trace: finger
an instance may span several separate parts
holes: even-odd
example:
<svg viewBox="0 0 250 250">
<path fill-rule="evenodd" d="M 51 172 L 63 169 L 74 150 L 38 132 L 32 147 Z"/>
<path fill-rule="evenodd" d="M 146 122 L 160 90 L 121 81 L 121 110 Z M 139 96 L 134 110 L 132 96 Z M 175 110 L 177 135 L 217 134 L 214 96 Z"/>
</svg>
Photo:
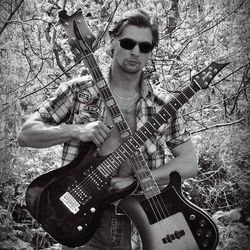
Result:
<svg viewBox="0 0 250 250">
<path fill-rule="evenodd" d="M 107 125 L 103 123 L 100 123 L 100 127 L 105 133 L 109 134 L 111 130 L 113 127 L 112 125 Z"/>
<path fill-rule="evenodd" d="M 109 133 L 102 129 L 100 129 L 98 130 L 99 136 L 100 136 L 105 140 L 109 135 Z"/>
<path fill-rule="evenodd" d="M 99 132 L 95 132 L 94 134 L 93 141 L 97 147 L 100 147 L 104 141 L 105 139 L 101 136 Z"/>
</svg>

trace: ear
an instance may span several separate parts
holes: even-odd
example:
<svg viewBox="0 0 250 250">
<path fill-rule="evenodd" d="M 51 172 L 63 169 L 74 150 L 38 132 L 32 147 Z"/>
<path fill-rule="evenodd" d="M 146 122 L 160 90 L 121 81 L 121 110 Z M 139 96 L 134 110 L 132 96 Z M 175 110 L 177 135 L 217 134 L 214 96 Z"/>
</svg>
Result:
<svg viewBox="0 0 250 250">
<path fill-rule="evenodd" d="M 110 48 L 106 51 L 108 55 L 112 58 L 113 58 L 113 56 L 115 48 L 116 45 L 115 40 L 113 37 L 110 42 Z"/>
<path fill-rule="evenodd" d="M 109 48 L 109 49 L 106 50 L 106 52 L 112 59 L 113 57 L 114 49 Z"/>
</svg>

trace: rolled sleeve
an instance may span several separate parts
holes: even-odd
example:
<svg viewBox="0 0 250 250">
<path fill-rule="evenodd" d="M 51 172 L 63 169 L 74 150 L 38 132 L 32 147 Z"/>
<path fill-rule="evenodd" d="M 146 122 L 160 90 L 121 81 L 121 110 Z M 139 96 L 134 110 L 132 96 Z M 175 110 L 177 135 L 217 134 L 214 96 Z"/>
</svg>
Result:
<svg viewBox="0 0 250 250">
<path fill-rule="evenodd" d="M 69 114 L 70 110 L 72 106 L 72 98 L 73 94 L 69 85 L 63 84 L 57 89 L 57 90 L 53 96 L 53 97 L 49 98 L 45 101 L 42 104 L 37 110 L 41 115 L 45 122 L 52 125 L 56 125 L 61 123 L 65 121 L 67 118 Z"/>
<path fill-rule="evenodd" d="M 165 135 L 166 135 L 166 143 L 169 149 L 172 149 L 177 146 L 185 142 L 190 139 L 190 134 L 186 129 L 185 121 L 184 121 L 183 117 L 179 114 L 175 115 L 177 116 L 172 117 Z"/>
</svg>

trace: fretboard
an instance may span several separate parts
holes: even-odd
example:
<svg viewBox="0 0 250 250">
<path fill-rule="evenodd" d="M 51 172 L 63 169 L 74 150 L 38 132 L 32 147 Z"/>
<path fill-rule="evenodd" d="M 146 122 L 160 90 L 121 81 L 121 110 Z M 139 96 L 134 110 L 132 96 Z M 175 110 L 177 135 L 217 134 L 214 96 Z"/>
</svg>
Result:
<svg viewBox="0 0 250 250">
<path fill-rule="evenodd" d="M 90 40 L 89 36 L 83 38 L 77 26 L 77 20 L 73 19 L 73 25 L 74 35 L 72 39 L 77 43 L 77 47 L 81 52 L 85 59 L 85 62 L 89 68 L 92 76 L 97 86 L 111 117 L 123 140 L 123 142 L 98 168 L 103 175 L 108 178 L 111 178 L 113 172 L 117 170 L 120 165 L 128 158 L 137 163 L 132 165 L 133 170 L 139 181 L 143 191 L 146 197 L 149 198 L 160 193 L 160 191 L 155 180 L 140 150 L 140 146 L 151 136 L 157 131 L 160 126 L 164 123 L 185 103 L 201 88 L 206 88 L 211 81 L 221 69 L 225 67 L 228 63 L 220 64 L 214 62 L 201 72 L 192 77 L 192 81 L 190 85 L 175 98 L 174 98 L 167 104 L 151 119 L 141 128 L 132 135 L 132 133 L 124 117 L 124 116 L 116 102 L 108 85 L 105 80 L 89 46 L 88 40 Z M 65 22 L 65 27 L 71 38 L 71 33 L 69 27 Z"/>
<path fill-rule="evenodd" d="M 169 118 L 175 114 L 177 110 L 185 104 L 194 94 L 200 90 L 199 85 L 193 82 L 175 97 L 168 103 L 155 115 L 138 130 L 134 134 L 129 136 L 107 159 L 98 166 L 98 170 L 107 178 L 112 175 L 125 160 L 133 155 L 138 158 L 140 162 L 140 156 L 137 154 L 138 150 L 142 144 L 156 132 Z M 145 196 L 149 198 L 156 195 L 160 190 L 155 182 L 154 178 L 151 178 L 152 174 L 149 168 L 145 168 L 144 164 L 138 165 L 134 170 L 135 174 L 139 181 Z M 143 162 L 142 158 L 141 162 Z"/>
</svg>

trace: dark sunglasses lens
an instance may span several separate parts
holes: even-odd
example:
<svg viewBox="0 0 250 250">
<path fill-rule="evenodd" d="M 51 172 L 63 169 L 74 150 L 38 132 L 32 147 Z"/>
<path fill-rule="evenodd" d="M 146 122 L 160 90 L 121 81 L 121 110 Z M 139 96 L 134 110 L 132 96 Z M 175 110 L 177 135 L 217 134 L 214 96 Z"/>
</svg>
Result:
<svg viewBox="0 0 250 250">
<path fill-rule="evenodd" d="M 131 50 L 135 47 L 137 43 L 134 40 L 126 38 L 125 39 L 121 39 L 120 42 L 120 46 L 125 49 L 130 50 Z M 151 43 L 145 42 L 141 42 L 143 43 L 138 43 L 139 45 L 140 51 L 143 53 L 148 53 L 153 50 L 153 45 Z"/>
<path fill-rule="evenodd" d="M 131 50 L 135 47 L 136 43 L 134 40 L 130 39 L 121 39 L 120 42 L 121 47 L 128 50 Z"/>
<path fill-rule="evenodd" d="M 143 53 L 147 53 L 151 52 L 153 48 L 152 44 L 146 42 L 144 43 L 140 43 L 139 46 L 141 52 Z"/>
</svg>

